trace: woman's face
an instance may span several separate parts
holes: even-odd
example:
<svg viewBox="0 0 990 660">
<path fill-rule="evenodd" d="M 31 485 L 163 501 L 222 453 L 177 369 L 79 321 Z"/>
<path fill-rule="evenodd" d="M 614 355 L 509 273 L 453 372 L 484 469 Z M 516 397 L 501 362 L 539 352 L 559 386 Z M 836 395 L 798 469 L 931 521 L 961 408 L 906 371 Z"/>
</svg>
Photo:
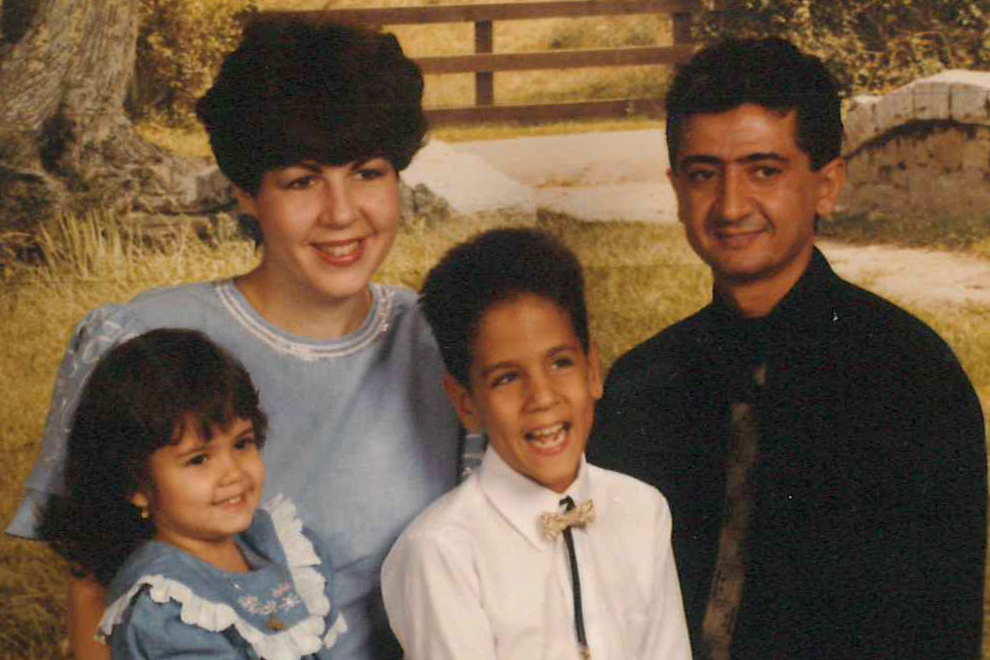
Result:
<svg viewBox="0 0 990 660">
<path fill-rule="evenodd" d="M 327 165 L 311 161 L 265 172 L 256 196 L 237 190 L 237 196 L 242 210 L 256 218 L 262 231 L 264 251 L 261 269 L 280 290 L 291 296 L 297 292 L 325 301 L 342 302 L 363 294 L 369 282 L 390 250 L 400 221 L 398 175 L 389 161 L 382 157 L 338 165 Z"/>
</svg>

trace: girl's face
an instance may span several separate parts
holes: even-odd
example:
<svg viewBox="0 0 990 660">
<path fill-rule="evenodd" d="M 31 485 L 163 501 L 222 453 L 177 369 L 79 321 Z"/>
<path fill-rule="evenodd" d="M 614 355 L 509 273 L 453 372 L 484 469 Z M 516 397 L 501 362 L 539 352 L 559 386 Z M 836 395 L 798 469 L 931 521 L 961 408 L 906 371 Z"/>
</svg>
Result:
<svg viewBox="0 0 990 660">
<path fill-rule="evenodd" d="M 260 502 L 266 473 L 255 439 L 253 424 L 249 420 L 235 419 L 227 429 L 213 428 L 212 438 L 204 438 L 194 420 L 187 419 L 179 441 L 162 447 L 153 453 L 149 462 L 151 488 L 142 490 L 133 496 L 132 503 L 140 508 L 148 508 L 157 531 L 156 540 L 172 544 L 207 562 L 229 546 L 234 536 L 248 527 Z"/>
<path fill-rule="evenodd" d="M 264 254 L 260 271 L 281 291 L 298 292 L 321 301 L 345 302 L 363 293 L 392 246 L 400 220 L 398 176 L 390 162 L 383 158 L 373 158 L 338 166 L 307 162 L 265 172 L 257 195 L 238 190 L 237 195 L 242 210 L 256 218 L 263 234 Z"/>
</svg>

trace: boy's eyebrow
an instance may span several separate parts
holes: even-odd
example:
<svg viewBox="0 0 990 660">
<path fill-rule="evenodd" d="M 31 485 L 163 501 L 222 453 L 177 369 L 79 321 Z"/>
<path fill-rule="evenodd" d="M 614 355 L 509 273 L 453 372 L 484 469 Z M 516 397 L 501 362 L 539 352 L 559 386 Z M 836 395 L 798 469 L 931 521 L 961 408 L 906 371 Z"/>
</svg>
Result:
<svg viewBox="0 0 990 660">
<path fill-rule="evenodd" d="M 517 366 L 517 363 L 511 360 L 504 360 L 504 361 L 483 367 L 479 372 L 479 376 L 485 377 L 498 370 Z M 546 353 L 546 357 L 552 357 L 562 352 L 573 351 L 578 351 L 582 350 L 577 345 L 567 344 L 563 344 L 550 348 Z"/>
</svg>

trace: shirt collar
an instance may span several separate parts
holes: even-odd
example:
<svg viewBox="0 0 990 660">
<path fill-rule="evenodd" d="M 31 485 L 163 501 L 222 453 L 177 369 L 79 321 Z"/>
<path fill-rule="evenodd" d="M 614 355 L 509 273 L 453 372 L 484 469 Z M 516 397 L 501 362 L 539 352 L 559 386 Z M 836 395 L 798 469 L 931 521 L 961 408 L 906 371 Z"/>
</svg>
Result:
<svg viewBox="0 0 990 660">
<path fill-rule="evenodd" d="M 740 334 L 742 340 L 751 335 L 773 336 L 782 329 L 813 335 L 823 330 L 838 317 L 830 292 L 838 278 L 820 251 L 815 248 L 809 265 L 799 280 L 767 316 L 761 319 L 744 319 L 715 292 L 713 296 L 712 311 L 721 322 Z"/>
<path fill-rule="evenodd" d="M 547 488 L 518 473 L 503 460 L 493 448 L 488 448 L 478 469 L 479 484 L 486 497 L 505 519 L 535 547 L 542 550 L 553 543 L 543 537 L 539 523 L 539 515 L 561 511 L 559 501 L 569 495 L 578 505 L 591 497 L 591 487 L 589 473 L 584 455 L 581 460 L 575 482 L 563 493 L 558 493 Z"/>
</svg>

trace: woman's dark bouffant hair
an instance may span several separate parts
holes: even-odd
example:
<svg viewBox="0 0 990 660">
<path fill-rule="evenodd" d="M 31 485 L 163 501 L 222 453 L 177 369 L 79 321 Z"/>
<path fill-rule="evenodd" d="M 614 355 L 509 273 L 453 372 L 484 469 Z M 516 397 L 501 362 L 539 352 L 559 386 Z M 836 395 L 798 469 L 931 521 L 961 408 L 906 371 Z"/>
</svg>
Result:
<svg viewBox="0 0 990 660">
<path fill-rule="evenodd" d="M 284 15 L 257 18 L 246 28 L 240 47 L 226 58 L 212 88 L 197 103 L 197 113 L 206 128 L 219 167 L 232 182 L 246 192 L 256 195 L 265 171 L 309 161 L 338 165 L 362 158 L 385 157 L 398 172 L 405 168 L 422 144 L 428 126 L 422 108 L 423 79 L 419 67 L 404 55 L 395 36 L 362 28 Z"/>
<path fill-rule="evenodd" d="M 44 512 L 40 532 L 54 550 L 67 559 L 80 575 L 90 574 L 106 586 L 128 556 L 156 532 L 150 519 L 141 519 L 140 512 L 130 501 L 139 488 L 149 484 L 148 461 L 156 450 L 181 438 L 185 424 L 197 423 L 204 437 L 211 437 L 214 428 L 227 428 L 236 419 L 251 420 L 259 447 L 264 443 L 268 420 L 260 408 L 257 393 L 244 367 L 198 331 L 159 329 L 137 336 L 113 348 L 96 366 L 82 392 L 68 440 L 64 496 L 54 496 Z"/>
</svg>

